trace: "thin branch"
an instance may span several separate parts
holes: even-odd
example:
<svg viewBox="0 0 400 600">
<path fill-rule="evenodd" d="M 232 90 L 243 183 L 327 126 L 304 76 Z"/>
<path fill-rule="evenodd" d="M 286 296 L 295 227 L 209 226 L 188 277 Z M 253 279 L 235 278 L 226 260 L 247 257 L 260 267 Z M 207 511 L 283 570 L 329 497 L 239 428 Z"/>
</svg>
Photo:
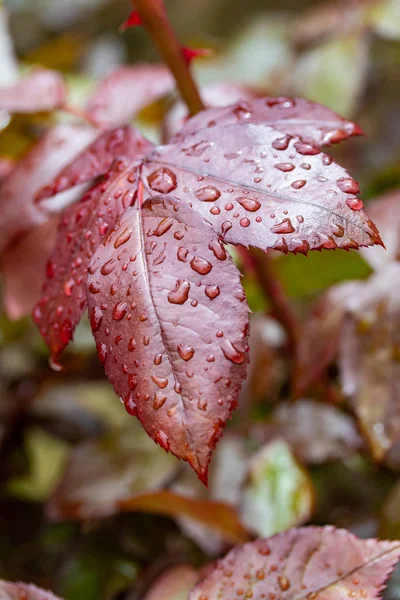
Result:
<svg viewBox="0 0 400 600">
<path fill-rule="evenodd" d="M 175 79 L 178 89 L 192 116 L 205 108 L 199 92 L 181 48 L 170 23 L 165 9 L 163 3 L 158 0 L 134 0 L 135 7 L 140 17 L 142 24 L 149 34 L 163 59 L 168 66 Z"/>
</svg>

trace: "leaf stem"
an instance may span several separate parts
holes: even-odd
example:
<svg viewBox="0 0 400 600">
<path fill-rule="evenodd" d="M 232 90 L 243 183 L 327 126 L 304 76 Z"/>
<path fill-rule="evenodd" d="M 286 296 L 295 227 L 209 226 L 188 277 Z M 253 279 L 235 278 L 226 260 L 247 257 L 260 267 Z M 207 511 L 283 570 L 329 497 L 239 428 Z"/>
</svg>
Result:
<svg viewBox="0 0 400 600">
<path fill-rule="evenodd" d="M 192 116 L 205 108 L 198 89 L 192 76 L 178 40 L 170 23 L 163 2 L 159 0 L 134 0 L 135 7 L 140 17 L 142 24 L 149 34 L 163 59 L 168 66 L 175 79 L 178 89 Z"/>
</svg>

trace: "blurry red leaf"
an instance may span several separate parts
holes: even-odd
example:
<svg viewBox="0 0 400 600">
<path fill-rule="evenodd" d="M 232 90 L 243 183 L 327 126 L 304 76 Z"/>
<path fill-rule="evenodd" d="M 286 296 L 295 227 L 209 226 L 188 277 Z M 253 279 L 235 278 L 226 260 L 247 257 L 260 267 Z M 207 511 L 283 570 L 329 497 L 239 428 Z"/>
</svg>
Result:
<svg viewBox="0 0 400 600">
<path fill-rule="evenodd" d="M 50 592 L 37 587 L 32 584 L 27 584 L 19 582 L 15 583 L 0 580 L 0 596 L 2 600 L 61 600 Z"/>
<path fill-rule="evenodd" d="M 385 194 L 379 197 L 368 204 L 368 213 L 379 229 L 386 249 L 382 248 L 366 249 L 362 251 L 364 259 L 376 270 L 385 266 L 388 262 L 400 259 L 400 188 Z"/>
<path fill-rule="evenodd" d="M 200 89 L 202 99 L 206 106 L 211 107 L 225 106 L 241 100 L 250 100 L 254 98 L 256 94 L 252 90 L 247 87 L 236 85 L 232 83 L 218 83 L 205 86 Z M 164 130 L 163 137 L 166 141 L 170 140 L 173 136 L 179 133 L 184 126 L 189 117 L 187 106 L 181 100 L 177 100 L 171 109 L 167 114 L 164 120 Z"/>
<path fill-rule="evenodd" d="M 67 207 L 61 216 L 55 247 L 47 263 L 46 272 L 47 279 L 43 289 L 42 297 L 36 306 L 33 313 L 34 319 L 51 351 L 53 360 L 57 361 L 62 351 L 72 338 L 74 329 L 79 322 L 86 305 L 86 292 L 87 268 L 96 249 L 104 237 L 114 227 L 118 217 L 135 202 L 138 176 L 134 167 L 126 176 L 125 170 L 128 164 L 125 159 L 117 160 L 105 179 L 90 190 L 80 202 Z"/>
<path fill-rule="evenodd" d="M 4 289 L 3 294 L 4 307 L 9 318 L 18 319 L 30 314 L 34 305 L 40 298 L 45 276 L 45 267 L 51 252 L 55 246 L 57 229 L 59 221 L 59 216 L 54 216 L 33 229 L 5 249 L 1 258 L 0 268 L 2 275 Z"/>
<path fill-rule="evenodd" d="M 56 175 L 80 151 L 96 137 L 96 130 L 91 128 L 71 125 L 57 125 L 46 132 L 43 136 L 19 161 L 0 185 L 0 226 L 3 233 L 0 243 L 0 252 L 18 234 L 28 229 L 33 225 L 37 225 L 44 222 L 48 217 L 47 213 L 34 205 L 33 199 L 36 192 Z"/>
<path fill-rule="evenodd" d="M 167 68 L 160 65 L 142 64 L 131 67 L 122 67 L 113 72 L 100 83 L 90 99 L 87 109 L 88 113 L 94 121 L 111 126 L 123 124 L 132 119 L 142 108 L 170 92 L 174 89 L 174 79 Z"/>
<path fill-rule="evenodd" d="M 128 412 L 137 415 L 149 435 L 159 444 L 190 463 L 202 480 L 206 481 L 208 464 L 215 444 L 236 402 L 246 371 L 246 346 L 248 311 L 238 272 L 229 256 L 212 230 L 189 208 L 172 200 L 155 199 L 143 205 L 142 210 L 132 209 L 122 217 L 118 227 L 99 248 L 89 269 L 88 288 L 89 313 L 100 359 L 118 395 L 123 398 Z"/>
<path fill-rule="evenodd" d="M 67 95 L 67 89 L 64 80 L 58 72 L 44 69 L 36 69 L 18 81 L 6 87 L 0 87 L 0 110 L 4 110 L 13 113 L 28 113 L 47 112 L 62 107 L 65 102 Z"/>
<path fill-rule="evenodd" d="M 148 152 L 153 148 L 153 144 L 143 137 L 138 130 L 131 126 L 127 125 L 105 131 L 61 170 L 49 185 L 45 186 L 36 194 L 36 200 L 39 201 L 64 191 L 79 184 L 92 180 L 97 177 L 103 175 L 108 171 L 116 157 L 121 156 L 128 158 L 135 159 Z"/>
<path fill-rule="evenodd" d="M 149 513 L 160 514 L 168 516 L 184 516 L 199 521 L 213 530 L 223 535 L 224 538 L 233 542 L 241 542 L 246 541 L 250 537 L 248 532 L 241 523 L 235 509 L 231 506 L 222 502 L 187 497 L 168 490 L 164 490 L 156 493 L 140 494 L 142 495 L 126 500 L 122 500 L 119 504 L 120 510 L 131 511 L 141 511 Z"/>
<path fill-rule="evenodd" d="M 320 104 L 300 98 L 275 97 L 268 97 L 245 101 L 227 106 L 207 109 L 188 120 L 176 137 L 179 140 L 202 129 L 224 125 L 251 124 L 266 124 L 292 136 L 299 136 L 305 143 L 324 146 L 339 142 L 354 136 L 361 135 L 362 131 L 359 126 L 352 122 L 346 120 L 328 108 Z M 283 137 L 280 145 L 276 144 L 275 150 L 284 150 L 285 142 Z"/>
<path fill-rule="evenodd" d="M 372 539 L 366 540 L 359 539 L 347 531 L 328 527 L 313 527 L 293 529 L 270 538 L 260 539 L 233 549 L 224 559 L 218 562 L 213 572 L 202 580 L 190 594 L 189 600 L 212 600 L 217 597 L 221 600 L 229 600 L 237 595 L 258 600 L 269 597 L 298 599 L 343 600 L 357 596 L 364 597 L 379 598 L 387 579 L 400 557 L 400 543 Z"/>
<path fill-rule="evenodd" d="M 274 419 L 280 427 L 281 433 L 290 444 L 295 454 L 306 463 L 319 464 L 334 460 L 342 460 L 351 455 L 363 446 L 354 421 L 351 417 L 334 406 L 307 399 L 301 399 L 294 402 L 281 403 L 274 413 Z"/>
<path fill-rule="evenodd" d="M 377 230 L 362 210 L 362 203 L 357 197 L 359 186 L 346 171 L 316 147 L 267 126 L 247 124 L 246 118 L 241 124 L 211 127 L 190 135 L 178 142 L 157 148 L 145 158 L 142 173 L 143 184 L 153 193 L 171 193 L 190 205 L 208 221 L 225 242 L 253 246 L 263 249 L 272 248 L 286 252 L 306 252 L 311 249 L 357 248 L 361 246 L 381 243 Z"/>
<path fill-rule="evenodd" d="M 392 449 L 398 454 L 400 447 L 400 391 L 398 383 L 400 376 L 400 299 L 398 291 L 400 287 L 400 263 L 389 263 L 386 267 L 371 277 L 365 282 L 360 282 L 346 303 L 346 314 L 341 333 L 340 360 L 341 376 L 344 393 L 352 398 L 353 406 L 360 423 L 361 430 L 366 436 L 374 459 L 381 462 Z"/>
</svg>

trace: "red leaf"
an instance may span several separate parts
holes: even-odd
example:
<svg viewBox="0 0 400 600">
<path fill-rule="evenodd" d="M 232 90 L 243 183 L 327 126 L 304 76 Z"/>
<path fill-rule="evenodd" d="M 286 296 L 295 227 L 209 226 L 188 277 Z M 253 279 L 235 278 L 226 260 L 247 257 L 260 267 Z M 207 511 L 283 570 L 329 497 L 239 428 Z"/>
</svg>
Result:
<svg viewBox="0 0 400 600">
<path fill-rule="evenodd" d="M 290 135 L 301 137 L 304 142 L 320 146 L 332 144 L 363 133 L 359 126 L 341 117 L 328 108 L 317 103 L 300 98 L 295 99 L 284 97 L 279 98 L 267 97 L 245 102 L 239 102 L 229 106 L 208 109 L 191 118 L 172 142 L 184 138 L 191 134 L 205 128 L 226 125 L 243 124 L 267 124 Z"/>
<path fill-rule="evenodd" d="M 128 125 L 109 130 L 102 134 L 91 144 L 79 154 L 64 168 L 57 175 L 52 181 L 38 192 L 36 196 L 37 201 L 50 197 L 77 185 L 91 180 L 106 173 L 117 156 L 122 156 L 133 159 L 147 153 L 153 148 L 153 144 L 141 135 L 139 131 Z"/>
<path fill-rule="evenodd" d="M 212 600 L 217 597 L 221 600 L 230 600 L 235 596 L 259 600 L 270 597 L 301 600 L 317 598 L 319 600 L 347 600 L 352 597 L 379 598 L 387 579 L 400 557 L 400 543 L 371 539 L 362 541 L 347 531 L 327 526 L 294 529 L 269 538 L 258 540 L 233 549 L 224 559 L 218 562 L 214 570 L 199 583 L 190 594 L 189 600 Z"/>
<path fill-rule="evenodd" d="M 101 81 L 91 98 L 87 108 L 88 113 L 94 121 L 110 126 L 123 124 L 132 119 L 144 107 L 170 92 L 174 89 L 174 79 L 166 67 L 159 65 L 140 64 L 133 67 L 121 67 Z"/>
<path fill-rule="evenodd" d="M 119 216 L 135 202 L 137 187 L 137 171 L 134 167 L 121 175 L 127 166 L 126 160 L 122 159 L 115 162 L 106 179 L 90 190 L 79 203 L 70 206 L 62 213 L 55 249 L 51 256 L 46 269 L 47 279 L 43 289 L 42 298 L 33 311 L 34 319 L 51 351 L 53 360 L 57 361 L 61 353 L 69 342 L 86 306 L 86 291 L 87 267 L 96 249 L 104 237 L 114 226 Z"/>
<path fill-rule="evenodd" d="M 0 597 L 4 600 L 61 600 L 50 592 L 37 587 L 33 584 L 19 583 L 21 582 L 15 583 L 0 580 Z"/>
<path fill-rule="evenodd" d="M 67 89 L 64 81 L 58 72 L 44 69 L 36 69 L 17 82 L 7 87 L 0 87 L 0 110 L 4 110 L 13 113 L 27 113 L 48 112 L 61 107 L 65 102 L 67 95 Z"/>
<path fill-rule="evenodd" d="M 172 193 L 203 216 L 226 242 L 280 250 L 306 253 L 310 249 L 354 248 L 381 243 L 377 230 L 361 209 L 363 205 L 356 195 L 359 191 L 358 184 L 338 165 L 316 147 L 267 126 L 243 123 L 203 129 L 174 144 L 157 148 L 145 158 L 142 174 L 144 185 L 153 193 Z"/>
<path fill-rule="evenodd" d="M 211 229 L 187 207 L 169 199 L 155 199 L 144 204 L 141 210 L 132 209 L 123 216 L 118 227 L 99 248 L 89 269 L 88 288 L 89 313 L 100 359 L 118 395 L 123 398 L 128 412 L 137 415 L 149 435 L 159 444 L 190 463 L 203 481 L 207 481 L 207 470 L 213 448 L 236 402 L 246 371 L 246 348 L 248 309 L 240 282 L 239 274 L 229 256 Z"/>
<path fill-rule="evenodd" d="M 21 238 L 8 246 L 2 255 L 0 268 L 4 287 L 3 296 L 4 306 L 9 319 L 19 319 L 30 314 L 36 302 L 40 299 L 42 288 L 45 278 L 45 267 L 51 253 L 55 246 L 59 216 L 56 215 L 30 231 Z"/>
<path fill-rule="evenodd" d="M 3 233 L 0 243 L 0 252 L 4 249 L 8 242 L 18 234 L 28 229 L 33 225 L 37 225 L 44 222 L 48 217 L 45 211 L 39 209 L 33 202 L 35 192 L 50 180 L 84 147 L 93 140 L 96 135 L 96 130 L 90 128 L 70 125 L 58 125 L 47 131 L 44 135 L 22 159 L 17 163 L 8 176 L 3 181 L 0 187 L 0 226 Z"/>
</svg>

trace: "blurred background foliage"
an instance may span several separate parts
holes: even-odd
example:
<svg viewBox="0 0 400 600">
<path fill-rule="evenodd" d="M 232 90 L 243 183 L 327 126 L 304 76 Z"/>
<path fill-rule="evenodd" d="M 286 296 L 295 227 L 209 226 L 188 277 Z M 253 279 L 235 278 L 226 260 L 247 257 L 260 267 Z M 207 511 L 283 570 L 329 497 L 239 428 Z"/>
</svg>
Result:
<svg viewBox="0 0 400 600">
<path fill-rule="evenodd" d="M 203 489 L 187 469 L 148 440 L 134 419 L 125 413 L 98 363 L 89 327 L 84 321 L 63 360 L 64 372 L 56 373 L 49 369 L 45 347 L 29 319 L 12 322 L 2 313 L 0 317 L 0 578 L 31 581 L 69 600 L 125 599 L 182 600 L 197 577 L 195 571 L 235 543 L 256 535 L 269 535 L 304 522 L 343 525 L 363 537 L 379 535 L 390 538 L 400 537 L 399 460 L 375 465 L 350 406 L 340 393 L 337 364 L 333 358 L 327 374 L 309 390 L 309 397 L 289 403 L 288 367 L 284 350 L 284 334 L 276 322 L 264 313 L 269 308 L 255 279 L 247 273 L 244 282 L 253 314 L 251 340 L 252 363 L 239 406 L 212 463 L 210 490 Z M 400 185 L 400 0 L 330 2 L 295 0 L 165 0 L 170 16 L 182 44 L 213 49 L 214 57 L 195 61 L 194 72 L 201 85 L 229 80 L 272 95 L 298 94 L 320 102 L 361 124 L 368 137 L 351 140 L 331 153 L 360 181 L 365 200 Z M 159 60 L 149 40 L 139 27 L 120 34 L 117 29 L 130 13 L 129 0 L 3 0 L 10 17 L 10 29 L 20 70 L 36 64 L 62 71 L 70 85 L 71 103 L 82 107 L 96 81 L 120 65 Z M 365 279 L 373 272 L 364 256 L 351 250 L 276 257 L 276 274 L 312 329 L 311 304 L 329 287 L 347 280 Z M 21 155 L 48 121 L 68 118 L 61 114 L 11 117 L 0 113 L 0 156 L 9 158 Z M 137 122 L 146 134 L 159 140 L 160 122 L 172 101 L 168 98 L 142 110 Z M 10 81 L 5 32 L 0 32 L 1 60 L 0 85 Z M 400 576 L 393 578 L 386 597 L 400 599 Z"/>
</svg>

